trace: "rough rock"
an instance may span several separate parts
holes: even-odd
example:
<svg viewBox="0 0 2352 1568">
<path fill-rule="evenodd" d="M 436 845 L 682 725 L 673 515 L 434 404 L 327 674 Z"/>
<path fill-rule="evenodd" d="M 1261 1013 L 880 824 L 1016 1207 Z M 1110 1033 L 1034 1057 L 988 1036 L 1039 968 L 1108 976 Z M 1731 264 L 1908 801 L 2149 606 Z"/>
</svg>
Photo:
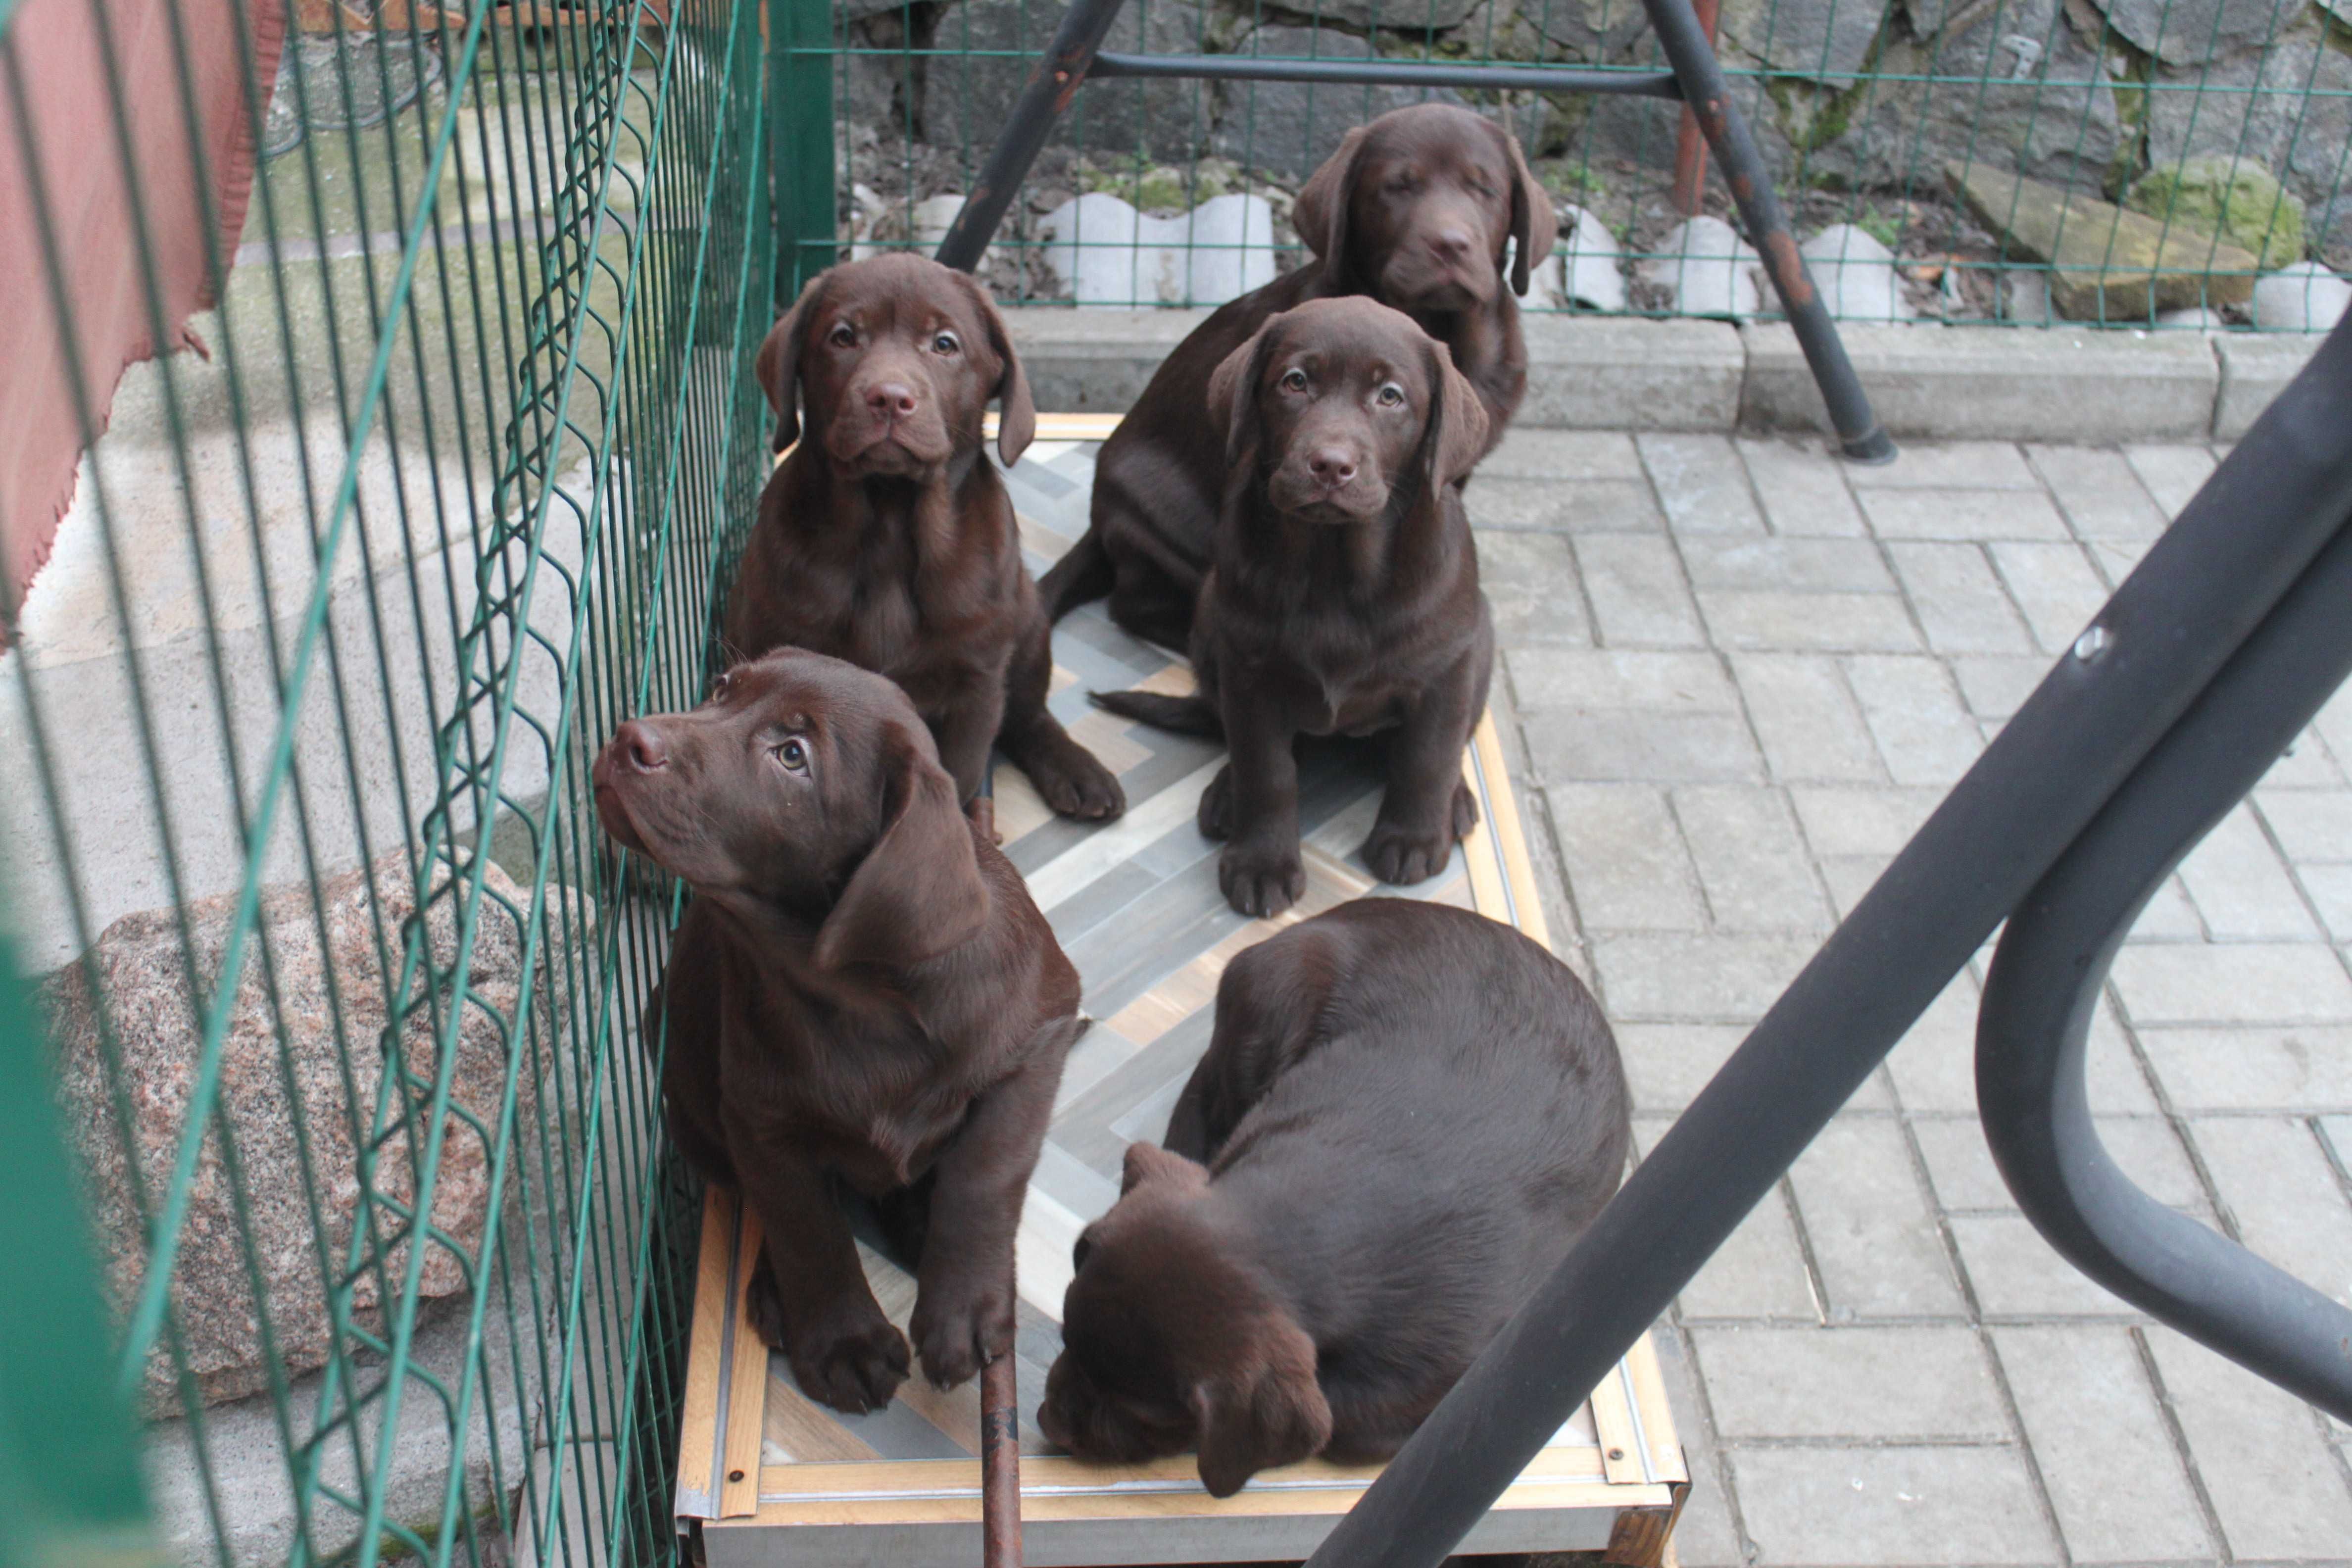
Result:
<svg viewBox="0 0 2352 1568">
<path fill-rule="evenodd" d="M 2126 202 L 2134 211 L 2203 233 L 2214 234 L 2260 257 L 2260 265 L 2272 269 L 2302 258 L 2305 251 L 2305 212 L 2302 201 L 2283 189 L 2272 174 L 2251 158 L 2203 153 L 2171 166 L 2156 168 L 2134 184 Z"/>
<path fill-rule="evenodd" d="M 1223 82 L 1216 85 L 1217 121 L 1212 141 L 1214 152 L 1250 168 L 1302 180 L 1330 156 L 1348 130 L 1396 108 L 1421 101 L 1462 101 L 1451 91 L 1388 87 L 1365 88 L 1267 82 Z M 1255 29 L 1234 50 L 1237 54 L 1369 60 L 1376 52 L 1363 37 L 1327 28 L 1271 25 Z"/>
<path fill-rule="evenodd" d="M 2286 188 L 2306 204 L 2307 242 L 2315 246 L 2352 244 L 2352 202 L 2338 194 L 2345 173 L 2343 150 L 2352 139 L 2352 59 L 2307 36 L 2284 39 L 2267 50 L 2223 58 L 2199 70 L 2158 67 L 2158 82 L 2203 83 L 2209 91 L 2158 91 L 2148 94 L 2147 126 L 2149 163 L 2159 170 L 2205 153 L 2244 156 L 2281 176 Z"/>
<path fill-rule="evenodd" d="M 1026 0 L 964 0 L 940 7 L 928 46 L 943 51 L 1004 51 L 917 58 L 916 69 L 926 77 L 919 139 L 944 145 L 969 145 L 976 166 L 1003 128 L 1037 59 L 1050 44 L 1065 8 L 1030 4 Z M 1055 132 L 1056 142 L 1082 148 L 1096 156 L 1143 154 L 1154 162 L 1185 162 L 1201 151 L 1210 127 L 1212 95 L 1206 84 L 1177 80 L 1105 80 L 1087 83 Z M 1163 54 L 1202 53 L 1202 15 L 1191 5 L 1124 5 L 1101 46 L 1108 51 Z"/>
<path fill-rule="evenodd" d="M 2252 313 L 2256 327 L 2267 331 L 2317 332 L 2331 331 L 2352 307 L 2352 284 L 2314 262 L 2302 262 L 2263 277 L 2252 285 Z"/>
<path fill-rule="evenodd" d="M 1564 47 L 1573 58 L 1591 62 L 1614 59 L 1624 54 L 1631 44 L 1648 34 L 1646 15 L 1641 5 L 1619 0 L 1542 0 L 1541 4 L 1524 5 L 1521 14 L 1548 41 Z"/>
<path fill-rule="evenodd" d="M 1980 224 L 2000 237 L 2005 255 L 2054 264 L 2049 285 L 2059 312 L 2077 320 L 2144 321 L 2161 311 L 2200 304 L 2243 302 L 2251 292 L 2253 256 L 2210 236 L 2199 236 L 2084 195 L 1985 168 L 1954 165 L 1948 172 L 1952 184 Z"/>
<path fill-rule="evenodd" d="M 2206 307 L 2200 306 L 2162 312 L 2155 320 L 2158 327 L 2206 331 L 2226 331 L 2230 324 L 2224 318 Z"/>
<path fill-rule="evenodd" d="M 1843 320 L 1883 322 L 1912 321 L 1916 316 L 1897 277 L 1894 254 L 1870 233 L 1848 223 L 1830 226 L 1800 247 L 1810 273 L 1832 316 Z"/>
<path fill-rule="evenodd" d="M 1669 291 L 1677 314 L 1744 320 L 1756 316 L 1759 308 L 1758 274 L 1761 259 L 1726 222 L 1708 216 L 1699 216 L 1675 226 L 1657 242 L 1655 256 L 1640 266 L 1643 280 Z"/>
<path fill-rule="evenodd" d="M 324 1364 L 332 1341 L 321 1270 L 341 1276 L 362 1207 L 353 1130 L 373 1117 L 388 1011 L 375 914 L 394 942 L 415 907 L 404 850 L 373 863 L 374 909 L 365 867 L 322 882 L 315 903 L 307 882 L 265 889 L 257 939 L 247 941 L 220 1055 L 218 1106 L 233 1136 L 247 1219 L 240 1228 L 217 1117 L 201 1149 L 173 1279 L 173 1312 L 191 1371 L 205 1403 L 238 1398 L 266 1386 L 268 1374 L 243 1232 L 249 1235 L 278 1353 L 290 1377 Z M 240 895 L 230 892 L 187 906 L 185 947 L 178 909 L 130 914 L 107 928 L 87 960 L 58 970 L 43 987 L 58 1049 L 59 1099 L 80 1149 L 112 1300 L 126 1312 L 144 1278 L 149 1252 L 132 1176 L 155 1205 L 167 1187 L 196 1079 L 203 1019 L 189 1004 L 188 964 L 208 978 L 218 973 Z M 495 1129 L 509 1078 L 508 1036 L 524 990 L 519 926 L 500 905 L 527 910 L 529 900 L 496 866 L 488 866 L 450 1080 L 451 1105 L 431 1208 L 436 1229 L 473 1256 L 488 1215 L 490 1149 L 457 1110 Z M 457 996 L 449 987 L 412 1013 L 398 1047 L 408 1072 L 432 1083 L 439 1047 L 433 1019 L 446 1018 Z M 432 967 L 446 973 L 457 958 L 456 889 L 442 881 L 425 923 Z M 407 1142 L 396 1135 L 377 1151 L 373 1188 L 398 1202 L 414 1202 L 415 1180 Z M 423 1262 L 419 1294 L 428 1300 L 462 1291 L 467 1272 L 447 1247 L 429 1247 Z M 142 1398 L 151 1414 L 177 1408 L 169 1361 L 160 1342 L 149 1359 Z M 89 984 L 94 967 L 120 1068 L 130 1160 Z M 354 1284 L 354 1315 L 372 1321 L 384 1304 L 373 1269 Z M 517 1079 L 518 1117 L 526 1121 L 544 1063 L 526 1063 Z M 385 1270 L 396 1288 L 410 1256 L 404 1244 L 389 1250 Z"/>
<path fill-rule="evenodd" d="M 2304 11 L 2303 0 L 2095 0 L 2117 33 L 2141 50 L 2174 66 L 2198 65 L 2272 38 Z"/>
<path fill-rule="evenodd" d="M 2039 272 L 2017 270 L 2003 273 L 2000 286 L 2000 308 L 2001 319 L 2021 324 L 2052 325 L 2053 314 L 2046 275 Z"/>
<path fill-rule="evenodd" d="M 1720 12 L 1720 35 L 1733 38 L 1749 53 L 1785 73 L 1821 81 L 1849 81 L 1864 63 L 1885 17 L 1886 0 L 1725 0 Z"/>
<path fill-rule="evenodd" d="M 1559 203 L 1559 237 L 1554 254 L 1538 264 L 1530 277 L 1529 301 L 1556 309 L 1574 305 L 1604 311 L 1622 310 L 1627 301 L 1622 247 L 1603 222 L 1581 206 Z"/>
<path fill-rule="evenodd" d="M 1459 26 L 1475 7 L 1476 0 L 1316 0 L 1311 4 L 1296 4 L 1282 8 L 1312 13 L 1324 21 L 1369 31 L 1374 27 L 1417 34 Z"/>
</svg>

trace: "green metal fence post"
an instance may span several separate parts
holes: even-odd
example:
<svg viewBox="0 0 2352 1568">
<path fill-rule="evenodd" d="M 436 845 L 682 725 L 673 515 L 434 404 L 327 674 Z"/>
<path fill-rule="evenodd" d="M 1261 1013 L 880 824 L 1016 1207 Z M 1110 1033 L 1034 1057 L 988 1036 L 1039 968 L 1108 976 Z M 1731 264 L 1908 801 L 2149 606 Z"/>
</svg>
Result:
<svg viewBox="0 0 2352 1568">
<path fill-rule="evenodd" d="M 777 268 L 778 305 L 788 305 L 806 279 L 832 264 L 836 253 L 831 0 L 770 0 L 772 85 L 770 123 L 778 237 L 784 264 Z"/>
</svg>

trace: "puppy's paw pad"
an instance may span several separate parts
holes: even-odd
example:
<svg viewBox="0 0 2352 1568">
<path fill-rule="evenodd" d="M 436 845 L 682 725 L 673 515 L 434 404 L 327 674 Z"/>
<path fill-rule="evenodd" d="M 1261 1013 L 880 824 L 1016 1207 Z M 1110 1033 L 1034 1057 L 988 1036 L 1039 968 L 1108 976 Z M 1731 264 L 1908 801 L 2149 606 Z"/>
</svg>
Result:
<svg viewBox="0 0 2352 1568">
<path fill-rule="evenodd" d="M 1220 769 L 1202 795 L 1197 813 L 1198 826 L 1203 836 L 1213 841 L 1223 841 L 1231 836 L 1231 767 Z"/>
<path fill-rule="evenodd" d="M 1232 908 L 1253 918 L 1268 918 L 1284 912 L 1303 896 L 1306 886 L 1306 873 L 1297 846 L 1275 847 L 1230 846 L 1220 858 L 1220 886 Z"/>
<path fill-rule="evenodd" d="M 1362 857 L 1380 881 L 1393 886 L 1408 886 L 1423 881 L 1441 871 L 1448 863 L 1454 840 L 1454 836 L 1420 833 L 1402 828 L 1378 826 L 1363 846 Z"/>
<path fill-rule="evenodd" d="M 943 1389 L 958 1386 L 976 1375 L 986 1360 L 1013 1352 L 1013 1303 L 1009 1287 L 973 1291 L 956 1287 L 938 1287 L 920 1294 L 909 1327 L 925 1374 L 934 1386 Z"/>
<path fill-rule="evenodd" d="M 831 1334 L 811 1333 L 789 1352 L 794 1375 L 804 1394 L 845 1414 L 863 1414 L 887 1405 L 909 1373 L 911 1359 L 908 1342 L 900 1331 L 877 1314 L 871 1314 L 867 1321 L 852 1329 Z"/>
</svg>

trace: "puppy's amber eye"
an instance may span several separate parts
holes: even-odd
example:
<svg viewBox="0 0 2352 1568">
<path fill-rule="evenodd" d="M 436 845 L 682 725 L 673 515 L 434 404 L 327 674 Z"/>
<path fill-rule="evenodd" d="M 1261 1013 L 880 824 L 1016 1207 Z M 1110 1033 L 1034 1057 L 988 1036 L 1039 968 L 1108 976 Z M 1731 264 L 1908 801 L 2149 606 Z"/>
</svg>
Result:
<svg viewBox="0 0 2352 1568">
<path fill-rule="evenodd" d="M 1388 383 L 1380 387 L 1376 395 L 1377 400 L 1381 406 L 1393 408 L 1404 406 L 1406 400 L 1406 395 L 1401 386 L 1393 383 Z"/>
<path fill-rule="evenodd" d="M 851 348 L 856 346 L 857 340 L 856 330 L 851 325 L 845 322 L 835 325 L 828 336 L 828 342 L 836 348 Z"/>
<path fill-rule="evenodd" d="M 1293 368 L 1281 376 L 1278 385 L 1285 391 L 1300 392 L 1307 389 L 1308 378 L 1303 370 Z"/>
<path fill-rule="evenodd" d="M 952 332 L 941 331 L 934 339 L 931 345 L 934 352 L 943 356 L 953 356 L 961 352 L 961 340 Z"/>
<path fill-rule="evenodd" d="M 809 763 L 804 743 L 797 737 L 788 738 L 776 748 L 775 754 L 780 762 L 789 770 L 795 773 L 805 773 Z"/>
</svg>

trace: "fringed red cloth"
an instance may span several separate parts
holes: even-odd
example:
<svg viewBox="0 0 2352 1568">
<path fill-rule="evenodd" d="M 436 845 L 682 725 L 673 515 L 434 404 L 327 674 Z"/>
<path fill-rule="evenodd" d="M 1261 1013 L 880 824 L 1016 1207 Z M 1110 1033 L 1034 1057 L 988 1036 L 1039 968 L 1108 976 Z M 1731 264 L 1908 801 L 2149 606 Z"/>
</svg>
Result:
<svg viewBox="0 0 2352 1568">
<path fill-rule="evenodd" d="M 266 110 L 286 31 L 285 0 L 24 0 L 0 39 L 0 640 L 51 547 L 58 522 L 71 502 L 84 426 L 101 431 L 123 369 L 158 352 L 131 195 L 134 190 L 154 271 L 164 347 L 194 346 L 186 318 L 215 303 L 214 263 L 226 269 L 239 240 L 255 167 L 256 116 Z M 59 322 L 43 238 L 45 227 L 63 282 L 67 320 Z M 70 331 L 80 374 L 77 381 L 61 331 Z"/>
</svg>

